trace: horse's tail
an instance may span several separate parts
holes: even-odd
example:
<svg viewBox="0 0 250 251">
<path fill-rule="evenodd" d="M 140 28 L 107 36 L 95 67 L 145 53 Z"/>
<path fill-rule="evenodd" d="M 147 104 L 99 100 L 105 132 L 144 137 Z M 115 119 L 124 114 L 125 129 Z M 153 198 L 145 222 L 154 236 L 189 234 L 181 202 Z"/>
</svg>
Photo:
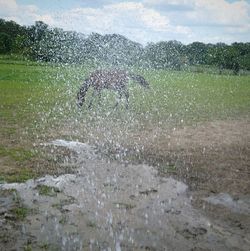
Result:
<svg viewBox="0 0 250 251">
<path fill-rule="evenodd" d="M 129 78 L 134 81 L 138 83 L 144 87 L 147 88 L 149 88 L 149 83 L 147 82 L 145 78 L 140 75 L 132 73 L 129 73 Z"/>
<path fill-rule="evenodd" d="M 85 100 L 85 97 L 88 90 L 90 86 L 90 79 L 88 78 L 86 79 L 85 79 L 77 94 L 77 104 L 78 106 L 82 106 Z"/>
</svg>

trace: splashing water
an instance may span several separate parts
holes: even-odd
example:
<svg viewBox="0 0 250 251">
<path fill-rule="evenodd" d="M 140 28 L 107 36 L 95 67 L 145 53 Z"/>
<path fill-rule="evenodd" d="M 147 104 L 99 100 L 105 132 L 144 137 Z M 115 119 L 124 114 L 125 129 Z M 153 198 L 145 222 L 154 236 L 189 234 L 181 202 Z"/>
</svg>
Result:
<svg viewBox="0 0 250 251">
<path fill-rule="evenodd" d="M 25 204 L 36 211 L 27 217 L 31 224 L 24 224 L 25 233 L 31 233 L 41 242 L 61 247 L 61 250 L 83 250 L 87 249 L 118 250 L 139 248 L 163 250 L 167 247 L 180 249 L 191 248 L 195 245 L 205 248 L 221 248 L 222 242 L 226 250 L 231 245 L 240 245 L 245 250 L 247 244 L 240 238 L 231 243 L 225 240 L 225 235 L 230 235 L 225 228 L 221 233 L 214 232 L 209 220 L 192 207 L 190 199 L 187 195 L 187 185 L 171 178 L 160 178 L 155 169 L 147 165 L 126 165 L 113 162 L 101 158 L 95 153 L 94 148 L 85 143 L 61 140 L 56 140 L 49 143 L 54 145 L 67 148 L 76 152 L 78 156 L 76 163 L 78 167 L 75 174 L 67 174 L 55 177 L 49 175 L 35 180 L 31 180 L 21 184 L 2 184 L 1 189 L 17 189 Z M 39 187 L 52 187 L 54 192 L 49 195 L 41 194 Z M 213 239 L 213 244 L 208 240 Z"/>
</svg>

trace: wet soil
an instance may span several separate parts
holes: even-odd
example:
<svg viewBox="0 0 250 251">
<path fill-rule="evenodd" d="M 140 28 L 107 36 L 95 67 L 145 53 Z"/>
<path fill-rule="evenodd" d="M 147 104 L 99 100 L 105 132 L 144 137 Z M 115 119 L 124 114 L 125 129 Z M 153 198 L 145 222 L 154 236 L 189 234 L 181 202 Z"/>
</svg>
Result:
<svg viewBox="0 0 250 251">
<path fill-rule="evenodd" d="M 124 138 L 124 142 L 120 142 L 120 148 L 106 147 L 103 143 L 102 147 L 71 141 L 57 140 L 43 146 L 48 148 L 52 145 L 56 147 L 58 155 L 70 152 L 67 165 L 76 167 L 73 172 L 55 176 L 48 176 L 18 184 L 1 184 L 1 191 L 12 191 L 16 189 L 24 206 L 30 209 L 25 220 L 8 219 L 12 207 L 16 206 L 13 202 L 13 194 L 1 193 L 1 208 L 5 208 L 0 217 L 3 230 L 0 240 L 0 250 L 191 250 L 248 250 L 250 243 L 250 194 L 250 129 L 249 122 L 245 120 L 219 121 L 200 124 L 179 129 L 146 129 Z M 54 192 L 40 194 L 40 186 L 51 187 Z M 133 151 L 133 144 L 137 144 L 139 151 Z"/>
</svg>

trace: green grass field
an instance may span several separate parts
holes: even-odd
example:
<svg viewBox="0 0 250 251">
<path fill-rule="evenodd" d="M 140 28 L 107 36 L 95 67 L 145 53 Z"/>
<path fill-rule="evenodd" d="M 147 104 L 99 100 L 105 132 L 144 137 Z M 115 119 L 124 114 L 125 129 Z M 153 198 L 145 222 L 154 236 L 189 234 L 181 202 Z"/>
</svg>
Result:
<svg viewBox="0 0 250 251">
<path fill-rule="evenodd" d="M 65 66 L 42 64 L 5 58 L 0 59 L 0 121 L 1 125 L 0 140 L 0 157 L 3 163 L 0 175 L 5 180 L 12 175 L 17 172 L 17 168 L 3 168 L 7 166 L 17 166 L 19 170 L 27 170 L 26 166 L 37 154 L 34 150 L 34 146 L 56 138 L 63 138 L 83 141 L 98 145 L 107 143 L 119 145 L 131 135 L 135 135 L 143 131 L 151 131 L 156 128 L 166 130 L 209 121 L 244 118 L 249 118 L 250 110 L 250 76 L 215 75 L 211 74 L 156 70 L 132 70 L 143 75 L 150 83 L 150 90 L 145 90 L 136 84 L 130 83 L 130 109 L 126 110 L 123 102 L 115 111 L 112 107 L 115 102 L 115 94 L 108 91 L 103 92 L 101 106 L 95 102 L 93 107 L 90 111 L 85 106 L 80 112 L 76 106 L 76 93 L 83 80 L 93 68 L 82 66 Z M 88 103 L 91 93 L 91 89 L 87 98 Z"/>
</svg>

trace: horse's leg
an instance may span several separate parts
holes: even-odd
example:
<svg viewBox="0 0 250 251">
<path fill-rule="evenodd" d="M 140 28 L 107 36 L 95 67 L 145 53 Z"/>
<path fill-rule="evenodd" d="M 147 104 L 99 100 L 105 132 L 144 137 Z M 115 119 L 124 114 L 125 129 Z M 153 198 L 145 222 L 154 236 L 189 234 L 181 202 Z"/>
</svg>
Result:
<svg viewBox="0 0 250 251">
<path fill-rule="evenodd" d="M 127 87 L 128 85 L 128 79 L 126 79 L 124 83 L 124 86 L 122 92 L 124 95 L 126 100 L 126 104 L 125 105 L 127 110 L 129 107 L 129 92 Z"/>
<path fill-rule="evenodd" d="M 123 95 L 124 95 L 126 99 L 126 103 L 125 105 L 127 110 L 129 107 L 129 93 L 127 89 L 125 89 L 123 90 L 118 92 L 119 96 L 114 107 L 115 108 L 116 108 L 121 100 Z"/>
<path fill-rule="evenodd" d="M 94 99 L 97 94 L 101 94 L 99 93 L 101 92 L 95 89 L 93 90 L 95 91 L 93 91 L 91 99 L 89 104 L 88 107 L 90 110 L 92 108 L 93 102 Z"/>
<path fill-rule="evenodd" d="M 130 108 L 129 107 L 129 93 L 127 89 L 124 91 L 124 94 L 126 99 L 126 103 L 125 106 L 126 104 L 126 109 Z"/>
<path fill-rule="evenodd" d="M 101 91 L 99 91 L 98 94 L 98 104 L 100 107 L 101 103 Z"/>
<path fill-rule="evenodd" d="M 118 93 L 119 96 L 117 100 L 116 98 L 116 103 L 114 107 L 115 108 L 116 108 L 121 100 L 122 96 L 122 92 L 120 90 Z"/>
</svg>

